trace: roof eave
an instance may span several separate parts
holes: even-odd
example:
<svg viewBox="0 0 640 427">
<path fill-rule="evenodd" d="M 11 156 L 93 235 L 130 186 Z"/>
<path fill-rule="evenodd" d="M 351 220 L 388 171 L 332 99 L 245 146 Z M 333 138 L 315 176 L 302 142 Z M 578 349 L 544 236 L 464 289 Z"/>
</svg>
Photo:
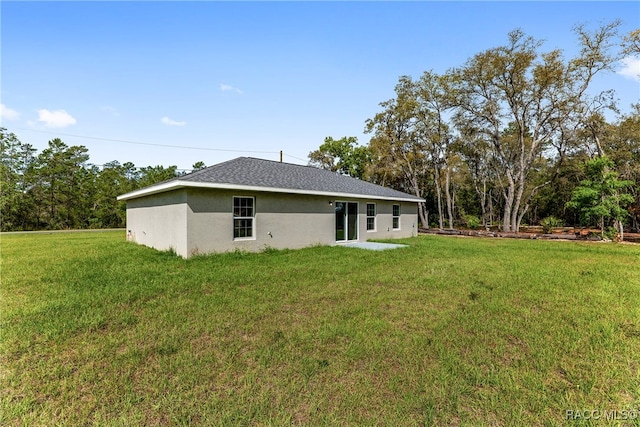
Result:
<svg viewBox="0 0 640 427">
<path fill-rule="evenodd" d="M 183 188 L 195 188 L 218 189 L 282 193 L 312 195 L 335 197 L 345 197 L 363 199 L 368 199 L 398 201 L 410 202 L 417 203 L 426 201 L 423 199 L 415 198 L 408 195 L 404 197 L 376 196 L 372 195 L 309 190 L 267 187 L 219 183 L 209 183 L 175 180 L 137 190 L 118 196 L 116 200 L 125 201 Z"/>
</svg>

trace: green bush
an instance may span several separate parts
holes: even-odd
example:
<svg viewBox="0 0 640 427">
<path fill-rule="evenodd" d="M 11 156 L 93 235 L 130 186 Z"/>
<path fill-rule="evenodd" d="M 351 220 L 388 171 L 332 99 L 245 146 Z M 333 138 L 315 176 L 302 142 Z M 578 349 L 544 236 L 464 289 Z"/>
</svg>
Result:
<svg viewBox="0 0 640 427">
<path fill-rule="evenodd" d="M 481 221 L 480 220 L 477 216 L 473 215 L 465 215 L 464 218 L 465 223 L 468 228 L 474 230 L 479 229 L 481 225 Z"/>
<path fill-rule="evenodd" d="M 616 228 L 611 226 L 606 228 L 604 232 L 604 236 L 605 238 L 613 241 L 617 241 L 619 237 L 619 230 Z"/>
<path fill-rule="evenodd" d="M 554 227 L 562 227 L 563 225 L 563 221 L 553 216 L 548 216 L 540 221 L 540 225 L 541 225 L 543 229 L 543 233 L 548 234 L 552 233 Z"/>
</svg>

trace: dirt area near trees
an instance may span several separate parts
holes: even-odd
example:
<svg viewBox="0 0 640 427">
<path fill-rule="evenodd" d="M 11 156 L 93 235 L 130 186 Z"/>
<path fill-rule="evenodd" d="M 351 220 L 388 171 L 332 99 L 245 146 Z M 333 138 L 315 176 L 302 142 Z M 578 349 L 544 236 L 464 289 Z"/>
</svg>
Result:
<svg viewBox="0 0 640 427">
<path fill-rule="evenodd" d="M 450 229 L 445 229 L 429 228 L 431 229 L 420 228 L 418 232 L 426 234 L 453 235 L 479 237 L 491 237 L 506 238 L 529 239 L 566 240 L 589 241 L 602 241 L 599 229 L 580 228 L 562 227 L 554 229 L 552 233 L 548 234 L 543 233 L 542 227 L 523 227 L 519 233 L 499 231 L 496 227 L 484 230 Z M 624 233 L 624 242 L 640 244 L 640 233 Z"/>
</svg>

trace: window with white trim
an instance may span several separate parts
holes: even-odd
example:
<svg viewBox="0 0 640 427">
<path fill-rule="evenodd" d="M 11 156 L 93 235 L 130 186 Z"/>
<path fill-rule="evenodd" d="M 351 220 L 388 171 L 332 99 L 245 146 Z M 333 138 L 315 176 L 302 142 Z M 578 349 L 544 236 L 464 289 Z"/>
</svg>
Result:
<svg viewBox="0 0 640 427">
<path fill-rule="evenodd" d="M 400 205 L 395 203 L 392 207 L 392 228 L 395 229 L 400 229 Z"/>
<path fill-rule="evenodd" d="M 375 231 L 376 229 L 376 207 L 375 203 L 367 203 L 366 206 L 366 230 L 369 231 Z"/>
<path fill-rule="evenodd" d="M 255 198 L 253 197 L 245 197 L 233 196 L 233 233 L 234 239 L 250 239 L 254 238 Z"/>
</svg>

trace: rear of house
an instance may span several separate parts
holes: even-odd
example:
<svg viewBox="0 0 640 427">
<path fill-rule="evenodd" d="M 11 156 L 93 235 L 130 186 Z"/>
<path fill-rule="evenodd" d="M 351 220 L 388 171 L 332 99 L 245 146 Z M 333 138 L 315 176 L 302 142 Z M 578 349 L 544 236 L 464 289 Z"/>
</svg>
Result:
<svg viewBox="0 0 640 427">
<path fill-rule="evenodd" d="M 267 248 L 300 248 L 315 245 L 329 245 L 373 239 L 401 238 L 416 235 L 418 228 L 417 208 L 420 198 L 363 181 L 316 168 L 251 158 L 238 158 L 191 174 L 120 196 L 119 200 L 127 200 L 127 233 L 130 240 L 161 250 L 173 249 L 181 256 L 188 257 L 196 254 L 239 250 L 258 251 Z"/>
</svg>

